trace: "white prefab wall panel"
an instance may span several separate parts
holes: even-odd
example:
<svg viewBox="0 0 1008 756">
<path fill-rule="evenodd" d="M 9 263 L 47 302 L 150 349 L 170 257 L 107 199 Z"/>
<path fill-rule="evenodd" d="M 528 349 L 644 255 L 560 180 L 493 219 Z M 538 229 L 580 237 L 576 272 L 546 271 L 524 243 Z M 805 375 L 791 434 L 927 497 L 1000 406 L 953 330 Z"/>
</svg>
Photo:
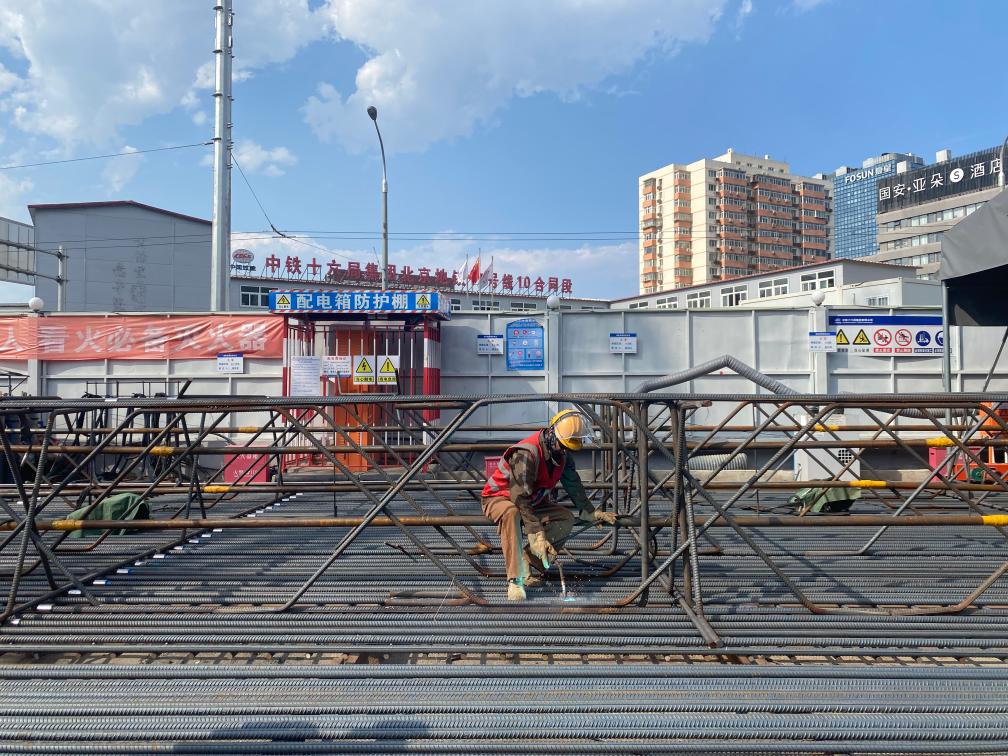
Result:
<svg viewBox="0 0 1008 756">
<path fill-rule="evenodd" d="M 187 395 L 258 396 L 282 396 L 282 359 L 245 358 L 245 374 L 219 374 L 216 370 L 216 360 L 132 360 L 53 361 L 44 363 L 43 395 L 77 398 L 88 392 L 111 396 L 130 396 L 135 393 L 150 395 L 164 391 L 172 395 L 187 380 L 193 381 L 187 390 Z"/>
<path fill-rule="evenodd" d="M 442 327 L 442 393 L 460 395 L 570 393 L 614 393 L 634 391 L 642 382 L 685 369 L 728 353 L 799 392 L 904 394 L 942 390 L 941 356 L 923 358 L 848 354 L 811 354 L 808 347 L 808 330 L 824 330 L 828 313 L 936 315 L 934 308 L 910 308 L 899 310 L 818 309 L 742 310 L 611 311 L 543 313 L 456 313 Z M 192 379 L 189 394 L 246 396 L 282 394 L 282 359 L 246 359 L 244 375 L 217 374 L 215 360 L 105 360 L 43 363 L 41 393 L 74 398 L 89 390 L 116 395 L 165 391 L 165 385 Z M 507 371 L 505 355 L 477 355 L 476 335 L 489 333 L 504 334 L 509 321 L 532 318 L 546 326 L 546 371 Z M 1005 330 L 999 328 L 952 328 L 953 390 L 980 391 Z M 728 369 L 669 390 L 698 393 L 767 393 Z M 529 405 L 498 405 L 479 414 L 472 422 L 500 424 L 539 422 L 554 408 Z M 610 332 L 637 333 L 638 354 L 610 354 Z M 1008 391 L 1008 348 L 989 385 L 991 391 Z M 29 367 L 24 362 L 0 366 L 23 374 Z"/>
</svg>

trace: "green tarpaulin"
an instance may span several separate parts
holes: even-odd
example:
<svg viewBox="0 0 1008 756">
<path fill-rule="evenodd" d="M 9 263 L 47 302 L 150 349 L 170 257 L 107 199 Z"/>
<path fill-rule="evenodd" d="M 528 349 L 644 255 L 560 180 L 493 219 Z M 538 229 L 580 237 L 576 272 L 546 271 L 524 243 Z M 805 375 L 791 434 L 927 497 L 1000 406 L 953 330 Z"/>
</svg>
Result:
<svg viewBox="0 0 1008 756">
<path fill-rule="evenodd" d="M 75 510 L 68 515 L 66 519 L 107 520 L 118 520 L 149 519 L 149 505 L 136 494 L 132 493 L 123 493 L 110 496 L 105 499 L 91 512 L 85 518 L 84 514 L 87 510 L 87 506 Z M 106 531 L 97 529 L 88 529 L 77 531 L 71 531 L 70 537 L 98 536 Z M 127 531 L 121 530 L 114 534 L 121 535 Z"/>
<path fill-rule="evenodd" d="M 804 488 L 797 491 L 791 498 L 790 503 L 804 511 L 815 513 L 826 511 L 830 512 L 847 510 L 853 502 L 860 498 L 861 492 L 859 488 Z"/>
</svg>

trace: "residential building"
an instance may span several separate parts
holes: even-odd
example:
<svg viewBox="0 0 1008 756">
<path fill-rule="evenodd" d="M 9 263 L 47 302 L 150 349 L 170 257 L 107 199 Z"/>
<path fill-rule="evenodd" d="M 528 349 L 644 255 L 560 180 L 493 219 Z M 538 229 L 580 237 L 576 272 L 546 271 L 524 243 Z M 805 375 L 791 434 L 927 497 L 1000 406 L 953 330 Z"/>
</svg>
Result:
<svg viewBox="0 0 1008 756">
<path fill-rule="evenodd" d="M 615 300 L 611 304 L 611 309 L 632 310 L 756 308 L 760 309 L 812 307 L 814 293 L 822 294 L 822 304 L 873 307 L 940 306 L 940 285 L 936 282 L 918 280 L 914 267 L 893 265 L 862 260 L 834 260 L 727 280 L 656 292 Z"/>
<path fill-rule="evenodd" d="M 788 164 L 771 158 L 746 155 L 730 149 L 723 155 L 686 164 L 672 164 L 639 177 L 640 221 L 640 291 L 645 294 L 828 260 L 831 218 L 830 182 L 822 176 L 808 177 L 792 174 Z"/>
<path fill-rule="evenodd" d="M 858 258 L 877 252 L 877 230 L 876 225 L 877 195 L 876 186 L 879 180 L 893 175 L 898 171 L 916 170 L 924 165 L 924 159 L 909 153 L 894 153 L 890 152 L 864 159 L 860 169 L 843 166 L 834 171 L 833 184 L 833 230 L 831 250 L 833 258 Z"/>
<path fill-rule="evenodd" d="M 999 148 L 994 147 L 952 159 L 948 150 L 939 151 L 935 164 L 911 171 L 903 172 L 879 181 L 877 187 L 877 228 L 878 252 L 867 259 L 875 261 L 914 266 L 919 278 L 935 278 L 939 267 L 942 234 L 980 207 L 1000 191 L 997 185 L 1001 169 Z"/>
</svg>

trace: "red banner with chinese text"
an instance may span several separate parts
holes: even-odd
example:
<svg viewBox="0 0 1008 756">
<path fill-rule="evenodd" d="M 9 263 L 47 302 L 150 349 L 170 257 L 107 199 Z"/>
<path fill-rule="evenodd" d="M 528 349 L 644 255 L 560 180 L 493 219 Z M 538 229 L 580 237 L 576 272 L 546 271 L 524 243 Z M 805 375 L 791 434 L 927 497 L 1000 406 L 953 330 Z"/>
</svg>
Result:
<svg viewBox="0 0 1008 756">
<path fill-rule="evenodd" d="M 275 316 L 243 315 L 204 315 L 198 316 L 134 315 L 128 316 L 65 316 L 0 318 L 0 360 L 35 359 L 61 361 L 107 359 L 187 359 L 214 358 L 222 352 L 242 352 L 247 357 L 281 358 L 285 332 L 284 319 Z"/>
</svg>

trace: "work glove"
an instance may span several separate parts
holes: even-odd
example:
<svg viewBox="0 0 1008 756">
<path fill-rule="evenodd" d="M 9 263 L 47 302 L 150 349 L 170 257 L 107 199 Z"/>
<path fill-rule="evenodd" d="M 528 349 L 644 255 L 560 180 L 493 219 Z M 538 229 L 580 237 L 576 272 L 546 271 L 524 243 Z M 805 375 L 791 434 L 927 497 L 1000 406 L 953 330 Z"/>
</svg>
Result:
<svg viewBox="0 0 1008 756">
<path fill-rule="evenodd" d="M 604 524 L 612 526 L 616 524 L 617 515 L 613 512 L 599 510 L 595 510 L 590 513 L 585 512 L 581 512 L 579 516 L 580 521 L 587 524 L 602 525 Z"/>
<path fill-rule="evenodd" d="M 529 549 L 531 553 L 541 561 L 544 567 L 548 569 L 552 561 L 556 558 L 557 552 L 553 545 L 547 541 L 544 532 L 541 531 L 529 534 Z"/>
</svg>

